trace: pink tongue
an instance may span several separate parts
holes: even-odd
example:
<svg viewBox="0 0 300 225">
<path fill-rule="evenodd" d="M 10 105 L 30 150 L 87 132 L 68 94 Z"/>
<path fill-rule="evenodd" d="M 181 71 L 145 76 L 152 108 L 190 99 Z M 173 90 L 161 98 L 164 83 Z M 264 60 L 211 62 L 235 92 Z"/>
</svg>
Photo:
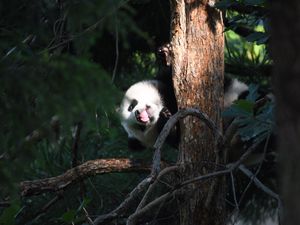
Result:
<svg viewBox="0 0 300 225">
<path fill-rule="evenodd" d="M 148 122 L 149 121 L 149 117 L 147 112 L 145 111 L 147 110 L 145 110 L 141 112 L 139 116 L 140 120 L 143 122 Z"/>
</svg>

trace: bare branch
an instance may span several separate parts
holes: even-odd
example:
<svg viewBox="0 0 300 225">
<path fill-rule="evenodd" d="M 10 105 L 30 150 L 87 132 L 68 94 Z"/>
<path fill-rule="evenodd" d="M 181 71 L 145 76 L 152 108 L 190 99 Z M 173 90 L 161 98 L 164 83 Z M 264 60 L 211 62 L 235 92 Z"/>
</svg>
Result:
<svg viewBox="0 0 300 225">
<path fill-rule="evenodd" d="M 112 83 L 114 83 L 115 78 L 117 70 L 119 59 L 119 36 L 117 19 L 116 17 L 115 26 L 115 46 L 116 56 L 113 70 L 112 79 Z"/>
<path fill-rule="evenodd" d="M 107 222 L 112 220 L 118 217 L 121 217 L 124 212 L 130 207 L 140 194 L 140 193 L 144 191 L 153 180 L 154 179 L 147 177 L 149 178 L 146 178 L 135 187 L 124 201 L 114 210 L 107 214 L 99 216 L 94 220 L 94 224 L 97 225 L 106 224 Z"/>
<path fill-rule="evenodd" d="M 144 165 L 138 162 L 127 159 L 98 159 L 94 160 L 88 161 L 78 166 L 73 168 L 58 176 L 49 178 L 31 181 L 25 181 L 21 182 L 20 187 L 22 196 L 26 196 L 37 195 L 46 192 L 54 192 L 65 189 L 67 187 L 81 179 L 84 179 L 90 176 L 93 176 L 97 174 L 103 174 L 117 172 L 122 172 L 145 171 L 150 171 L 150 165 Z"/>
<path fill-rule="evenodd" d="M 91 225 L 95 225 L 90 217 L 88 212 L 85 207 L 81 208 L 83 209 L 87 222 Z"/>
<path fill-rule="evenodd" d="M 153 175 L 157 175 L 159 173 L 160 169 L 161 153 L 161 149 L 165 141 L 171 130 L 176 124 L 179 120 L 186 117 L 190 115 L 198 118 L 206 124 L 214 133 L 217 137 L 218 142 L 223 142 L 223 138 L 222 133 L 212 120 L 208 117 L 208 115 L 200 111 L 199 109 L 195 108 L 188 108 L 186 109 L 182 109 L 172 116 L 165 125 L 163 129 L 157 139 L 154 145 L 155 151 L 153 157 L 153 164 L 152 173 Z"/>
<path fill-rule="evenodd" d="M 138 221 L 138 220 L 142 218 L 151 211 L 152 212 L 157 207 L 161 206 L 166 200 L 170 199 L 173 195 L 177 193 L 178 190 L 185 186 L 189 184 L 198 182 L 217 177 L 217 176 L 221 176 L 232 173 L 235 170 L 240 166 L 243 161 L 247 159 L 250 155 L 256 148 L 258 144 L 255 144 L 244 153 L 240 158 L 240 159 L 233 163 L 226 166 L 226 169 L 214 172 L 213 172 L 203 175 L 187 180 L 175 186 L 173 189 L 157 198 L 143 207 L 145 203 L 147 198 L 149 198 L 147 196 L 150 192 L 150 186 L 144 197 L 135 213 L 133 214 L 128 218 L 127 225 L 135 225 Z M 157 176 L 160 177 L 160 175 Z"/>
<path fill-rule="evenodd" d="M 4 159 L 7 155 L 7 152 L 5 152 L 0 155 L 0 160 Z"/>
<path fill-rule="evenodd" d="M 235 185 L 233 173 L 231 171 L 230 175 L 231 177 L 231 182 L 233 195 L 234 199 L 235 206 L 237 211 L 239 211 L 239 205 L 237 199 Z"/>
<path fill-rule="evenodd" d="M 167 192 L 167 193 L 157 198 L 151 202 L 141 209 L 130 216 L 127 221 L 127 225 L 135 225 L 138 220 L 139 219 L 145 216 L 145 214 L 153 210 L 157 207 L 159 206 L 168 199 L 173 196 L 173 192 L 175 191 L 170 191 L 172 192 Z"/>
<path fill-rule="evenodd" d="M 172 166 L 164 169 L 160 172 L 156 179 L 149 187 L 143 198 L 138 206 L 136 210 L 136 212 L 143 208 L 149 199 L 149 197 L 153 191 L 154 187 L 159 183 L 161 178 L 168 173 L 178 170 L 178 166 Z"/>
<path fill-rule="evenodd" d="M 70 35 L 70 38 L 64 40 L 54 45 L 53 46 L 51 42 L 48 46 L 50 47 L 40 51 L 39 54 L 43 54 L 44 52 L 54 50 L 60 47 L 61 46 L 65 45 L 74 40 L 81 37 L 87 33 L 95 30 L 106 18 L 120 9 L 126 5 L 129 1 L 130 0 L 126 0 L 124 1 L 112 10 L 98 20 L 93 24 L 88 27 L 82 31 L 76 34 Z"/>
<path fill-rule="evenodd" d="M 236 134 L 238 130 L 238 126 L 236 122 L 237 119 L 234 119 L 227 128 L 224 135 L 224 139 L 223 146 L 226 148 L 230 147 L 232 139 L 233 139 Z"/>
<path fill-rule="evenodd" d="M 267 151 L 268 143 L 269 145 L 270 135 L 271 135 L 270 133 L 267 137 L 264 147 L 264 150 L 262 159 L 260 163 L 259 164 L 258 168 L 257 168 L 253 177 L 253 178 L 257 176 L 261 169 L 263 161 L 265 157 Z M 243 192 L 240 198 L 239 203 L 240 201 L 239 205 L 241 203 L 243 199 L 246 194 L 246 193 L 250 187 L 253 181 L 253 179 L 250 179 L 250 180 Z"/>
<path fill-rule="evenodd" d="M 160 177 L 167 173 L 179 168 L 176 166 L 166 168 L 159 173 L 157 177 L 153 175 L 149 183 L 156 179 L 155 181 L 148 189 L 140 203 L 135 212 L 128 218 L 127 225 L 133 225 L 137 223 L 141 218 L 145 217 L 145 215 L 161 206 L 166 200 L 170 199 L 173 195 L 177 193 L 178 189 L 180 189 L 185 186 L 189 184 L 202 181 L 216 177 L 232 173 L 235 170 L 240 166 L 243 161 L 247 159 L 250 155 L 256 148 L 258 143 L 247 150 L 240 158 L 240 159 L 233 163 L 226 166 L 226 169 L 214 172 L 187 180 L 174 187 L 173 189 L 157 198 L 145 205 L 149 199 L 149 197 L 152 192 L 152 190 L 158 181 Z M 121 213 L 125 211 L 129 204 L 126 203 L 126 201 L 132 202 L 132 197 L 129 197 L 116 209 L 110 213 L 102 216 L 98 217 L 95 223 L 96 225 L 103 224 L 116 218 L 121 216 Z M 163 128 L 170 132 L 171 126 L 169 123 L 169 126 Z M 224 137 L 220 135 L 219 137 L 222 141 Z M 159 138 L 163 138 L 167 136 L 167 133 L 166 136 L 159 136 Z M 171 123 L 176 124 L 176 120 Z"/>
<path fill-rule="evenodd" d="M 243 165 L 240 165 L 239 168 L 246 176 L 253 180 L 254 184 L 263 191 L 280 202 L 281 202 L 279 195 L 274 192 L 269 188 L 262 183 L 252 172 Z"/>
<path fill-rule="evenodd" d="M 80 135 L 82 127 L 82 122 L 78 122 L 75 127 L 75 131 L 74 140 L 72 146 L 72 167 L 76 167 L 78 162 L 78 149 L 80 137 Z"/>
<path fill-rule="evenodd" d="M 214 172 L 201 176 L 188 180 L 177 185 L 171 190 L 168 192 L 155 199 L 151 202 L 144 206 L 143 208 L 139 207 L 140 209 L 138 210 L 128 218 L 127 225 L 135 225 L 138 221 L 138 220 L 142 218 L 151 211 L 151 212 L 161 205 L 162 204 L 167 200 L 171 198 L 171 197 L 179 191 L 177 190 L 182 188 L 182 187 L 191 183 L 202 181 L 211 178 L 229 173 L 233 170 L 233 164 L 231 168 L 216 172 Z"/>
<path fill-rule="evenodd" d="M 61 199 L 62 199 L 62 195 L 60 194 L 57 195 L 47 203 L 35 214 L 33 219 L 37 218 L 38 217 L 42 214 L 43 214 L 52 206 Z"/>
</svg>

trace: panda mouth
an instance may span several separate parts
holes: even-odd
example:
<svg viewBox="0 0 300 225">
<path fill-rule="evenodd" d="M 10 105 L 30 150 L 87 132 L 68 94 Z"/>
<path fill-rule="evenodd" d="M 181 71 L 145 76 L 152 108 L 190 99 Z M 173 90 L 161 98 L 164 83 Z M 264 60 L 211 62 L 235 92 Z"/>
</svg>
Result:
<svg viewBox="0 0 300 225">
<path fill-rule="evenodd" d="M 145 110 L 141 111 L 143 112 L 136 111 L 135 115 L 138 122 L 144 125 L 148 124 L 152 119 L 149 115 L 147 111 Z"/>
</svg>

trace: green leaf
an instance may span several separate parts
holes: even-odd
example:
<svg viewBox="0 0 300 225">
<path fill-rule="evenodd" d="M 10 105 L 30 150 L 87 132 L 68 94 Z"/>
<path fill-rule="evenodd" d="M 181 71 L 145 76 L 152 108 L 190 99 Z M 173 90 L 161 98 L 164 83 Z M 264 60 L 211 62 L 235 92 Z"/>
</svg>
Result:
<svg viewBox="0 0 300 225">
<path fill-rule="evenodd" d="M 91 199 L 85 198 L 84 198 L 82 202 L 79 207 L 78 206 L 77 212 L 79 212 L 83 209 L 82 208 L 87 206 L 91 201 Z"/>
<path fill-rule="evenodd" d="M 241 107 L 237 107 L 235 104 L 233 105 L 224 111 L 222 114 L 223 117 L 248 117 L 252 115 L 252 114 L 248 112 L 250 111 L 245 110 Z"/>
<path fill-rule="evenodd" d="M 234 104 L 234 106 L 239 108 L 250 114 L 252 114 L 253 113 L 254 103 L 248 100 L 241 99 L 241 100 L 236 101 Z"/>
<path fill-rule="evenodd" d="M 77 211 L 72 209 L 73 210 L 70 210 L 66 212 L 62 215 L 62 220 L 65 222 L 69 223 L 75 220 L 75 217 L 77 213 Z"/>
<path fill-rule="evenodd" d="M 18 212 L 20 210 L 20 206 L 19 203 L 13 203 L 12 205 L 5 209 L 0 217 L 0 225 L 14 225 L 15 223 L 15 216 Z"/>
<path fill-rule="evenodd" d="M 259 114 L 255 116 L 248 116 L 238 117 L 235 122 L 239 127 L 238 132 L 240 136 L 243 141 L 254 140 L 253 144 L 254 143 L 257 143 L 262 141 L 265 139 L 273 132 L 275 124 L 274 121 L 274 103 L 268 103 L 262 107 L 258 112 L 259 112 Z"/>
<path fill-rule="evenodd" d="M 263 32 L 255 32 L 253 33 L 252 33 L 246 37 L 244 38 L 249 42 L 257 42 L 257 44 L 263 44 L 269 39 L 269 35 Z"/>
<path fill-rule="evenodd" d="M 254 103 L 257 100 L 258 96 L 258 85 L 252 84 L 250 84 L 248 88 L 249 93 L 246 98 L 246 100 L 250 101 Z"/>
</svg>

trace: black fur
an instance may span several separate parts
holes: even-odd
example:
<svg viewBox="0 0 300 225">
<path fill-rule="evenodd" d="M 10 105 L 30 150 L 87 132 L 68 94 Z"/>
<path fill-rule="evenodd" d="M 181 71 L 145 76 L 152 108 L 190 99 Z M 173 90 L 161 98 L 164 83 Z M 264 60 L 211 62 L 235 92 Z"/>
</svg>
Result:
<svg viewBox="0 0 300 225">
<path fill-rule="evenodd" d="M 138 140 L 134 138 L 128 138 L 128 147 L 130 150 L 137 151 L 145 149 L 146 147 L 142 145 L 142 143 Z"/>
</svg>

